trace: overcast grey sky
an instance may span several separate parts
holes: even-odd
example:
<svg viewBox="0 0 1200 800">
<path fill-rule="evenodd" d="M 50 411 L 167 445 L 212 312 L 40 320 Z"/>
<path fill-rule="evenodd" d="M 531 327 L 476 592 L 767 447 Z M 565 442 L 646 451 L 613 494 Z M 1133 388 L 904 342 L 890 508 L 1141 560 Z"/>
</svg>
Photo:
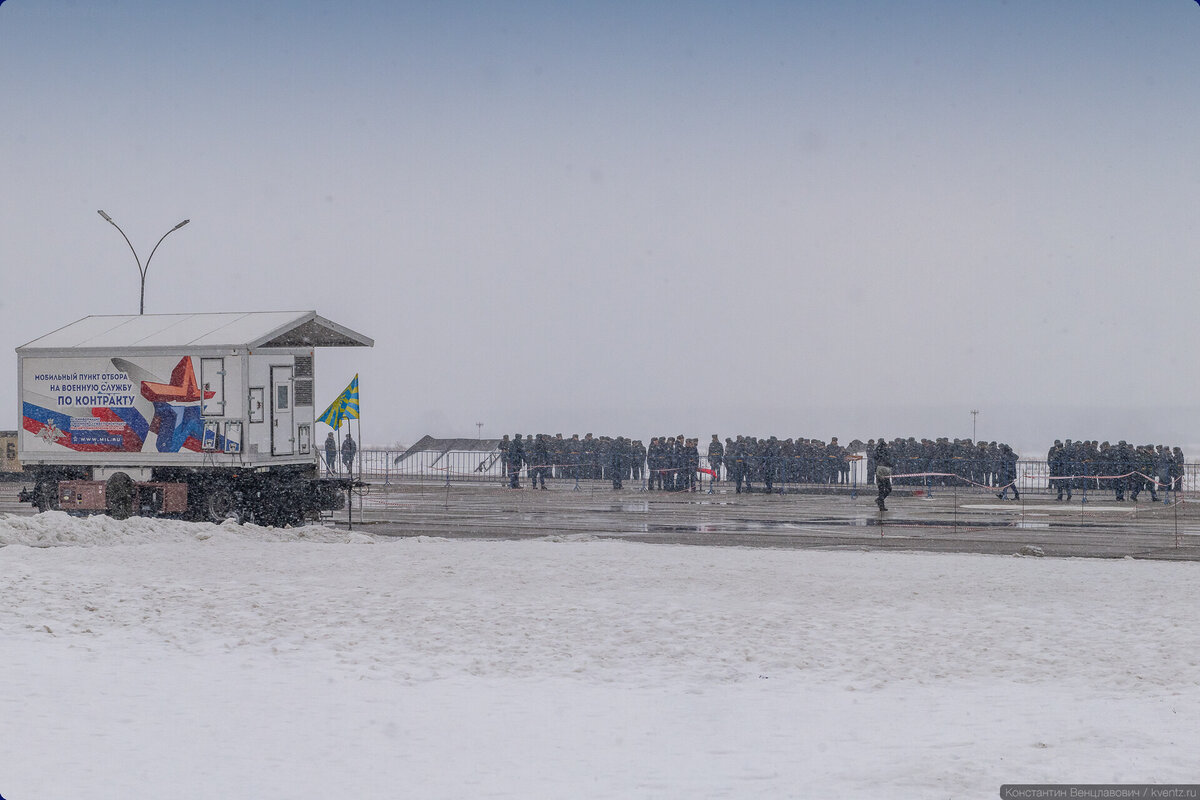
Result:
<svg viewBox="0 0 1200 800">
<path fill-rule="evenodd" d="M 253 2 L 162 3 L 145 0 L 9 0 L 0 7 L 0 66 L 6 142 L 0 150 L 1 355 L 13 380 L 0 382 L 0 404 L 17 420 L 15 347 L 85 315 L 137 312 L 138 271 L 124 240 L 95 213 L 102 207 L 123 227 L 144 259 L 163 232 L 190 217 L 156 252 L 147 281 L 147 312 L 311 309 L 376 339 L 375 349 L 318 352 L 318 403 L 327 403 L 360 372 L 364 438 L 375 443 L 482 432 L 817 436 L 968 436 L 978 407 L 980 437 L 1043 449 L 1056 436 L 1200 444 L 1200 383 L 1193 354 L 1200 262 L 1200 7 L 1192 0 L 655 3 Z"/>
</svg>

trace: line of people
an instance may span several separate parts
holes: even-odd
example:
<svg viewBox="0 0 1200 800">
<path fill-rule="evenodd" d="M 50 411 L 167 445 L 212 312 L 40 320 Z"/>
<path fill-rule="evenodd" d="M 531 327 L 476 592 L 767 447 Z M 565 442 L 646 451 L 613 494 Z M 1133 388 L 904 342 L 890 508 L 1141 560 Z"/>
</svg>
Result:
<svg viewBox="0 0 1200 800">
<path fill-rule="evenodd" d="M 910 438 L 895 438 L 886 444 L 893 461 L 894 474 L 913 475 L 917 473 L 939 473 L 931 477 L 907 477 L 894 479 L 897 484 L 904 485 L 946 486 L 956 483 L 954 476 L 982 486 L 998 487 L 1010 482 L 1000 477 L 1007 461 L 1015 461 L 1016 455 L 1007 443 L 987 442 L 974 443 L 969 439 L 940 438 L 935 440 Z M 875 483 L 875 463 L 874 454 L 878 441 L 872 438 L 867 444 L 867 483 Z"/>
<path fill-rule="evenodd" d="M 583 438 L 576 434 L 566 439 L 560 434 L 515 435 L 512 439 L 505 433 L 498 446 L 500 464 L 511 485 L 519 486 L 519 474 L 523 466 L 536 488 L 543 488 L 546 477 L 593 480 L 612 479 L 619 489 L 625 479 L 640 480 L 648 449 L 638 440 L 631 440 L 625 437 L 595 437 L 589 432 Z"/>
<path fill-rule="evenodd" d="M 1117 501 L 1125 501 L 1126 492 L 1135 503 L 1141 491 L 1149 491 L 1152 500 L 1157 501 L 1157 490 L 1180 491 L 1185 470 L 1185 460 L 1181 448 L 1164 445 L 1131 446 L 1123 439 L 1113 446 L 1109 442 L 1083 441 L 1078 442 L 1055 440 L 1047 455 L 1050 487 L 1057 492 L 1056 500 L 1071 499 L 1073 490 L 1104 489 L 1113 491 Z"/>
<path fill-rule="evenodd" d="M 818 439 L 784 439 L 747 436 L 727 437 L 724 443 L 713 433 L 702 462 L 699 440 L 681 435 L 652 437 L 648 448 L 640 440 L 592 435 L 564 437 L 560 434 L 504 435 L 498 446 L 500 462 L 510 485 L 518 486 L 522 468 L 537 489 L 544 487 L 545 478 L 612 480 L 615 488 L 622 488 L 624 479 L 642 480 L 644 468 L 648 490 L 696 491 L 701 474 L 707 474 L 714 480 L 734 480 L 737 491 L 752 491 L 756 482 L 770 491 L 779 483 L 850 484 L 851 464 L 864 444 L 856 440 L 846 449 L 835 436 L 828 444 Z"/>
<path fill-rule="evenodd" d="M 1010 488 L 1017 499 L 1017 455 L 1008 444 L 944 438 L 934 440 L 910 438 L 855 440 L 843 448 L 835 437 L 828 443 L 816 439 L 739 436 L 722 439 L 714 433 L 702 456 L 697 438 L 654 436 L 647 447 L 634 438 L 586 435 L 582 437 L 544 434 L 504 436 L 499 445 L 499 460 L 511 486 L 518 487 L 522 469 L 534 488 L 545 488 L 546 478 L 612 480 L 614 490 L 623 487 L 625 480 L 641 481 L 644 473 L 649 491 L 696 491 L 702 474 L 734 482 L 736 492 L 753 491 L 756 483 L 769 493 L 778 484 L 850 484 L 852 462 L 866 454 L 866 483 L 878 484 L 879 456 L 886 453 L 889 485 L 942 486 L 954 484 L 956 476 L 977 485 L 999 489 L 997 496 L 1006 500 Z M 1141 491 L 1148 491 L 1156 501 L 1158 488 L 1181 489 L 1186 460 L 1180 447 L 1099 443 L 1056 440 L 1047 455 L 1051 490 L 1057 489 L 1057 499 L 1071 498 L 1074 489 L 1112 489 L 1117 500 L 1136 499 Z"/>
<path fill-rule="evenodd" d="M 878 440 L 869 440 L 868 459 L 868 479 L 877 486 L 876 504 L 881 512 L 887 511 L 885 501 L 892 491 L 893 480 L 930 486 L 936 478 L 941 486 L 960 477 L 983 486 L 997 487 L 1001 489 L 995 496 L 1003 501 L 1011 488 L 1015 501 L 1020 499 L 1017 477 L 1018 456 L 1006 443 L 996 446 L 995 460 L 980 461 L 965 457 L 970 452 L 963 447 L 970 444 L 969 440 L 955 440 L 957 451 L 944 438 L 931 443 L 927 439 L 913 448 L 913 440 L 895 439 L 891 447 L 883 437 Z M 913 473 L 936 473 L 921 475 Z"/>
</svg>

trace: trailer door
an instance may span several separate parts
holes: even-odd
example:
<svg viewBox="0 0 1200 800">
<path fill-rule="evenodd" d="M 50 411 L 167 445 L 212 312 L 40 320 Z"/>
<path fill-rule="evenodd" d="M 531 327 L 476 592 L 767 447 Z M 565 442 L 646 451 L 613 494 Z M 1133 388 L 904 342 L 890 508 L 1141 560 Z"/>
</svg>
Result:
<svg viewBox="0 0 1200 800">
<path fill-rule="evenodd" d="M 291 455 L 294 451 L 295 438 L 293 428 L 292 366 L 271 366 L 272 397 L 271 406 L 271 455 Z"/>
</svg>

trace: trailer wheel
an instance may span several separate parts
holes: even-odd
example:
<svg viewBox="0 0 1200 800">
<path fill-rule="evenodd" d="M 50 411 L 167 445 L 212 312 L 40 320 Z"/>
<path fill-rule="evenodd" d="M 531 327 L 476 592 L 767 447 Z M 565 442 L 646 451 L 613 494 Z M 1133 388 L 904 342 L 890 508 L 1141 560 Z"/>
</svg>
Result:
<svg viewBox="0 0 1200 800">
<path fill-rule="evenodd" d="M 132 480 L 126 473 L 118 472 L 109 477 L 105 485 L 106 508 L 110 516 L 115 519 L 122 520 L 127 518 L 133 514 L 134 484 Z"/>
<path fill-rule="evenodd" d="M 203 509 L 208 520 L 214 523 L 219 524 L 229 519 L 233 519 L 239 524 L 244 523 L 244 515 L 233 492 L 225 488 L 219 488 L 211 491 L 205 496 Z"/>
<path fill-rule="evenodd" d="M 34 502 L 39 512 L 44 512 L 59 509 L 58 496 L 58 486 L 57 481 L 38 481 L 35 486 L 34 491 Z"/>
</svg>

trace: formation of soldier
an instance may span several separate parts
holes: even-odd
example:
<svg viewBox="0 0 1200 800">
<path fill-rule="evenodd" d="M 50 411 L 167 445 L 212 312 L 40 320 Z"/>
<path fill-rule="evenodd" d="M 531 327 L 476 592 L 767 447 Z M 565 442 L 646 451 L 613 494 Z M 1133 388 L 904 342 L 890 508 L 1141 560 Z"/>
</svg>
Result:
<svg viewBox="0 0 1200 800">
<path fill-rule="evenodd" d="M 624 437 L 595 437 L 590 432 L 581 438 L 577 433 L 566 439 L 561 433 L 551 436 L 547 434 L 504 436 L 498 446 L 500 463 L 511 487 L 519 488 L 519 476 L 523 466 L 534 488 L 545 488 L 545 478 L 556 478 L 598 480 L 608 479 L 614 481 L 614 488 L 622 488 L 625 479 L 640 480 L 648 449 L 638 440 L 631 440 Z"/>
<path fill-rule="evenodd" d="M 499 444 L 500 462 L 511 487 L 518 486 L 522 468 L 535 488 L 544 488 L 545 478 L 612 480 L 615 488 L 622 488 L 624 479 L 641 481 L 645 474 L 648 490 L 697 491 L 702 474 L 714 480 L 730 480 L 750 491 L 756 483 L 771 491 L 776 484 L 793 483 L 850 484 L 850 464 L 863 444 L 855 440 L 847 449 L 835 437 L 828 443 L 814 439 L 757 438 L 750 436 L 727 437 L 723 443 L 715 433 L 701 456 L 699 439 L 680 436 L 653 436 L 648 447 L 640 440 L 623 437 L 594 436 L 590 432 L 582 437 L 544 434 L 504 436 Z"/>
<path fill-rule="evenodd" d="M 847 448 L 839 444 L 836 436 L 827 443 L 816 439 L 796 438 L 779 439 L 774 436 L 762 439 L 750 436 L 727 437 L 723 446 L 714 435 L 709 454 L 709 463 L 717 465 L 715 469 L 723 472 L 726 479 L 735 483 L 737 492 L 741 492 L 743 484 L 751 492 L 755 483 L 760 483 L 767 492 L 772 491 L 776 483 L 847 484 L 851 482 L 851 461 L 859 459 L 857 453 L 862 444 L 856 440 Z"/>
<path fill-rule="evenodd" d="M 898 485 L 949 486 L 958 483 L 957 477 L 984 487 L 1002 487 L 1015 478 L 1016 455 L 1008 444 L 993 442 L 974 442 L 969 439 L 939 438 L 935 440 L 910 438 L 887 441 L 886 446 L 891 455 L 893 472 L 898 475 L 916 477 L 900 477 L 891 479 Z M 875 483 L 875 453 L 878 441 L 871 438 L 867 444 L 867 483 Z M 1002 479 L 1012 464 L 1013 478 Z M 934 475 L 916 475 L 919 473 L 937 473 Z"/>
<path fill-rule="evenodd" d="M 1164 445 L 1131 446 L 1123 440 L 1112 446 L 1109 442 L 1082 441 L 1077 442 L 1068 439 L 1064 441 L 1056 440 L 1047 455 L 1051 488 L 1057 492 L 1056 500 L 1071 499 L 1074 490 L 1112 490 L 1117 501 L 1124 501 L 1127 492 L 1135 503 L 1141 491 L 1149 491 L 1152 500 L 1157 500 L 1157 490 L 1177 491 L 1182 488 L 1185 460 L 1181 448 Z"/>
<path fill-rule="evenodd" d="M 756 484 L 769 493 L 779 484 L 850 484 L 852 462 L 866 454 L 866 484 L 876 484 L 876 455 L 882 442 L 889 456 L 893 484 L 923 486 L 950 486 L 960 479 L 996 490 L 1003 500 L 1011 488 L 1017 498 L 1017 455 L 1008 444 L 944 438 L 853 441 L 845 448 L 835 436 L 827 443 L 817 439 L 740 436 L 721 439 L 715 433 L 701 454 L 699 440 L 681 435 L 652 437 L 649 446 L 634 438 L 548 434 L 504 436 L 499 446 L 501 466 L 510 486 L 517 487 L 523 469 L 532 487 L 545 489 L 546 478 L 612 481 L 614 489 L 622 488 L 625 480 L 645 481 L 651 491 L 697 491 L 702 475 L 735 483 L 735 492 L 754 491 Z M 1156 500 L 1158 489 L 1181 489 L 1185 460 L 1179 447 L 1068 440 L 1055 442 L 1047 455 L 1051 490 L 1057 490 L 1057 499 L 1071 498 L 1074 490 L 1112 489 L 1117 500 L 1136 499 L 1145 490 Z"/>
</svg>

